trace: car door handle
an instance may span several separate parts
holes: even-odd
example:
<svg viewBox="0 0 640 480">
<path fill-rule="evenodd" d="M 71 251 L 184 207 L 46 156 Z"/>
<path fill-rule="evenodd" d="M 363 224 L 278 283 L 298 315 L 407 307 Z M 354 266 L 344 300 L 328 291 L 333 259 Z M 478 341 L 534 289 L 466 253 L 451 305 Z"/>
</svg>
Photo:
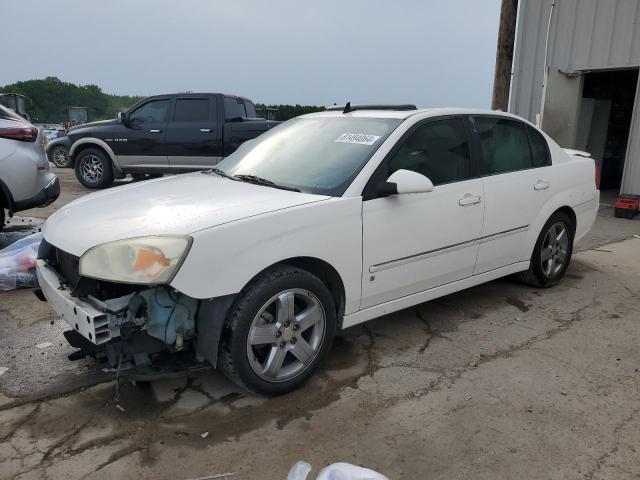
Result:
<svg viewBox="0 0 640 480">
<path fill-rule="evenodd" d="M 535 184 L 534 185 L 534 190 L 542 190 L 546 189 L 550 187 L 550 183 L 541 180 L 537 180 L 539 181 Z"/>
<path fill-rule="evenodd" d="M 462 197 L 459 201 L 459 206 L 464 206 L 476 204 L 481 202 L 481 198 L 479 195 L 467 194 L 466 195 Z"/>
<path fill-rule="evenodd" d="M 201 127 L 200 132 L 205 133 L 210 133 L 211 131 L 211 129 L 209 128 L 202 128 Z"/>
<path fill-rule="evenodd" d="M 152 133 L 160 133 L 163 131 L 160 129 L 150 129 L 149 132 Z"/>
</svg>

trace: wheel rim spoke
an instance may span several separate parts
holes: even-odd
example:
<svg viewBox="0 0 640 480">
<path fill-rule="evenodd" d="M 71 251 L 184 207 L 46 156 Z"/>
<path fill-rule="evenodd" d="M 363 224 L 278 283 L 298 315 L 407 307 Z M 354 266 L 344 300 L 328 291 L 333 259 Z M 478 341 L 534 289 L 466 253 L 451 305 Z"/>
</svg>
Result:
<svg viewBox="0 0 640 480">
<path fill-rule="evenodd" d="M 277 321 L 279 324 L 283 324 L 287 321 L 291 321 L 295 318 L 294 311 L 294 294 L 292 291 L 284 292 L 278 296 L 276 307 L 277 315 Z"/>
<path fill-rule="evenodd" d="M 295 318 L 297 324 L 299 327 L 301 333 L 305 331 L 319 322 L 323 321 L 323 313 L 318 305 L 314 303 L 314 304 L 298 314 Z"/>
<path fill-rule="evenodd" d="M 553 249 L 551 247 L 547 247 L 543 249 L 542 252 L 541 256 L 542 262 L 546 262 L 547 261 L 552 257 L 553 253 Z"/>
<path fill-rule="evenodd" d="M 283 363 L 287 353 L 284 349 L 275 346 L 271 348 L 271 349 L 264 365 L 264 373 L 267 377 L 271 377 L 276 378 L 280 372 L 282 368 Z"/>
<path fill-rule="evenodd" d="M 301 338 L 294 346 L 291 350 L 291 353 L 304 365 L 310 363 L 313 358 L 315 353 L 314 350 L 309 343 L 305 340 Z"/>
<path fill-rule="evenodd" d="M 250 333 L 250 341 L 252 345 L 257 345 L 272 344 L 276 342 L 277 338 L 278 326 L 274 324 L 267 325 L 254 326 Z"/>
</svg>

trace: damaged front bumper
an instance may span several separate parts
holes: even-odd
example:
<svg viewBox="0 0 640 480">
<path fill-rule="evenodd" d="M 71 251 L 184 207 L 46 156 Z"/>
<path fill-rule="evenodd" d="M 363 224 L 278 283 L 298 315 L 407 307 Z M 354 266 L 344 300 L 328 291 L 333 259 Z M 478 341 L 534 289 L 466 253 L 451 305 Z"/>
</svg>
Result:
<svg viewBox="0 0 640 480">
<path fill-rule="evenodd" d="M 183 366 L 185 357 L 190 357 L 193 361 L 189 368 L 202 363 L 193 348 L 199 302 L 163 286 L 138 288 L 125 295 L 109 299 L 100 299 L 91 295 L 77 296 L 72 287 L 46 259 L 37 259 L 37 276 L 43 296 L 66 323 L 71 327 L 72 331 L 64 332 L 69 344 L 81 350 L 69 356 L 73 360 L 89 355 L 106 361 L 109 367 L 126 369 L 151 366 L 155 358 L 180 352 Z M 157 376 L 158 368 L 151 372 Z"/>
</svg>

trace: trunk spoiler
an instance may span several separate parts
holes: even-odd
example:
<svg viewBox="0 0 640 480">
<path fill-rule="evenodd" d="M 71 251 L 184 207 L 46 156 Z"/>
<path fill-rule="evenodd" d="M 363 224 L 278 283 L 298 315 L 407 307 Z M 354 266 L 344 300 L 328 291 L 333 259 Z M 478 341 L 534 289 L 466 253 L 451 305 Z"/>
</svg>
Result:
<svg viewBox="0 0 640 480">
<path fill-rule="evenodd" d="M 587 152 L 570 149 L 563 148 L 564 152 L 568 154 L 569 156 L 578 157 L 590 158 L 591 154 Z"/>
</svg>

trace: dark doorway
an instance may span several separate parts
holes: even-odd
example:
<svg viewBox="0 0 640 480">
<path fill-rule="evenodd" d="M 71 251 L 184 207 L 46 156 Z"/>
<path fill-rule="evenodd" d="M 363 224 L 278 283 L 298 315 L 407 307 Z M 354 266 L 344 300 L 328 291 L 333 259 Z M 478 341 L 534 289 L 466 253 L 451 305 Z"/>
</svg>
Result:
<svg viewBox="0 0 640 480">
<path fill-rule="evenodd" d="M 620 187 L 622 177 L 638 79 L 638 69 L 630 70 L 614 70 L 598 72 L 589 72 L 584 75 L 583 91 L 576 143 L 576 148 L 591 153 L 600 168 L 600 186 L 602 190 Z"/>
</svg>

